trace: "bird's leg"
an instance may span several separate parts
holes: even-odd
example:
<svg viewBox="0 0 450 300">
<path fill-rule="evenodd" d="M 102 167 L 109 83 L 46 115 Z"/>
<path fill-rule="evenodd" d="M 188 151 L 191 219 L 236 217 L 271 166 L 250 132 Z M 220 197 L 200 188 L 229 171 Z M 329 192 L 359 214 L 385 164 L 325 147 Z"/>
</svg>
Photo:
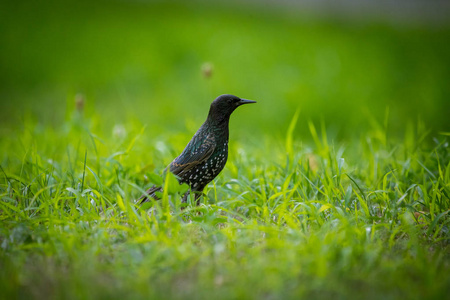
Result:
<svg viewBox="0 0 450 300">
<path fill-rule="evenodd" d="M 194 199 L 196 203 L 197 207 L 200 203 L 200 197 L 203 193 L 199 191 L 195 191 L 189 190 L 183 195 L 183 197 L 181 201 L 182 203 L 186 203 L 187 201 L 188 196 L 191 195 L 191 196 L 194 195 Z M 192 200 L 192 197 L 191 198 Z"/>
<path fill-rule="evenodd" d="M 197 207 L 200 203 L 200 196 L 204 193 L 200 192 L 196 192 L 195 195 L 195 200 Z"/>
<path fill-rule="evenodd" d="M 188 190 L 183 196 L 182 200 L 181 201 L 182 203 L 186 203 L 187 202 L 187 198 L 190 193 L 190 190 Z"/>
</svg>

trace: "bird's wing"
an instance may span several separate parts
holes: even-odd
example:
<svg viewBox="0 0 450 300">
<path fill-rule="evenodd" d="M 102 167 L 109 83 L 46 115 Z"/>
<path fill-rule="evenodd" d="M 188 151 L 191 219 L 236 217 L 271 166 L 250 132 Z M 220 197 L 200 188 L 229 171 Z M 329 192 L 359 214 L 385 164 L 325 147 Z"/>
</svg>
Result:
<svg viewBox="0 0 450 300">
<path fill-rule="evenodd" d="M 205 139 L 200 139 L 195 136 L 194 137 L 187 146 L 181 155 L 174 159 L 170 165 L 170 170 L 173 174 L 177 175 L 181 175 L 207 160 L 212 154 L 216 146 L 215 140 L 213 135 L 209 134 Z"/>
</svg>

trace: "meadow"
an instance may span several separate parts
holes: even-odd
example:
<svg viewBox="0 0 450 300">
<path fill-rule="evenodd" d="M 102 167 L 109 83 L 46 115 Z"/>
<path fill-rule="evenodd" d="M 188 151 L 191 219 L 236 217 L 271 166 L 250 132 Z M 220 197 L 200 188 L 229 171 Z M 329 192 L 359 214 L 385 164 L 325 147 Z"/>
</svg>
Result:
<svg viewBox="0 0 450 300">
<path fill-rule="evenodd" d="M 449 299 L 450 285 L 450 118 L 450 24 L 435 25 L 416 23 L 394 24 L 383 19 L 355 20 L 311 15 L 268 7 L 127 1 L 19 3 L 4 1 L 0 5 L 0 142 L 0 299 L 241 299 Z M 181 151 L 205 119 L 212 99 L 227 92 L 259 103 L 239 108 L 231 117 L 229 159 L 223 172 L 206 188 L 200 204 L 181 203 L 181 187 L 172 176 L 162 177 L 162 171 Z M 164 199 L 137 206 L 136 199 L 153 183 L 165 186 Z"/>
</svg>

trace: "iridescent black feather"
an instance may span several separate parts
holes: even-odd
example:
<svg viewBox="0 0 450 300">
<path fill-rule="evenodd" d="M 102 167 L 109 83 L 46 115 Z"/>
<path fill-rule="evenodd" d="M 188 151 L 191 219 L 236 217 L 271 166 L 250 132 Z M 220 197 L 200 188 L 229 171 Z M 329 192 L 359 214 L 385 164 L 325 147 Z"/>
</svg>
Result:
<svg viewBox="0 0 450 300">
<path fill-rule="evenodd" d="M 169 169 L 178 179 L 180 184 L 187 183 L 195 194 L 197 200 L 205 186 L 217 176 L 225 166 L 228 155 L 229 123 L 229 119 L 233 111 L 240 105 L 251 103 L 255 103 L 255 101 L 247 100 L 231 95 L 221 95 L 212 102 L 207 119 L 195 134 L 191 140 L 180 155 L 171 162 Z M 146 202 L 150 196 L 157 200 L 156 192 L 162 192 L 162 187 L 152 186 L 138 201 L 141 203 Z M 188 192 L 183 197 L 184 202 L 187 198 Z"/>
</svg>

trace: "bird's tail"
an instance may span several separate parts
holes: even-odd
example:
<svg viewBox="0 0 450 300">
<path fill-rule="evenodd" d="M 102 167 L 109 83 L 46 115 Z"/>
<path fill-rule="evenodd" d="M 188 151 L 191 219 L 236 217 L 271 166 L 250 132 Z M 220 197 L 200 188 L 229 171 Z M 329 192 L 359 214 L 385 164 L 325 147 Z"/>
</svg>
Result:
<svg viewBox="0 0 450 300">
<path fill-rule="evenodd" d="M 142 204 L 149 201 L 152 197 L 155 200 L 160 200 L 160 196 L 159 198 L 156 193 L 162 193 L 163 191 L 162 187 L 157 186 L 153 186 L 147 190 L 137 201 L 138 204 Z M 187 198 L 191 193 L 194 194 L 197 205 L 199 204 L 199 198 L 202 194 L 201 192 L 197 192 L 189 191 L 190 190 L 186 191 L 182 198 L 181 202 L 183 203 L 187 203 Z"/>
<path fill-rule="evenodd" d="M 160 200 L 160 199 L 156 194 L 156 192 L 162 192 L 162 187 L 154 186 L 153 186 L 147 190 L 137 201 L 138 204 L 142 204 L 149 201 L 151 199 L 149 198 L 153 198 L 155 200 Z"/>
</svg>

